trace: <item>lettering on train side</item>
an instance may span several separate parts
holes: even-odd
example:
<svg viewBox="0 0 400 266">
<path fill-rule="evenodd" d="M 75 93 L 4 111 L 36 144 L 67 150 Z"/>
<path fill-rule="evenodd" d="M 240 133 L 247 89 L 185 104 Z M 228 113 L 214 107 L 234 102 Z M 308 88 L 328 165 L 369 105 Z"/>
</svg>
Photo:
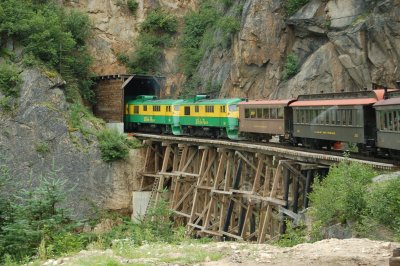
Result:
<svg viewBox="0 0 400 266">
<path fill-rule="evenodd" d="M 336 132 L 332 131 L 314 131 L 315 134 L 328 135 L 336 135 Z"/>
<path fill-rule="evenodd" d="M 156 122 L 154 118 L 152 117 L 144 117 L 144 122 Z"/>
<path fill-rule="evenodd" d="M 195 120 L 195 124 L 198 125 L 208 125 L 208 120 L 202 118 L 198 118 L 196 119 Z"/>
</svg>

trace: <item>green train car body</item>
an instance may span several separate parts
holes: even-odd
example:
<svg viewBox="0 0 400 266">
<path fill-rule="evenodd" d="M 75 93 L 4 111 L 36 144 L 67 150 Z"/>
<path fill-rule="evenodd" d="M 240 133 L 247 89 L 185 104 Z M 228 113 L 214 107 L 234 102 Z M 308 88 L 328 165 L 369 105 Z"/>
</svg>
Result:
<svg viewBox="0 0 400 266">
<path fill-rule="evenodd" d="M 199 95 L 191 99 L 183 100 L 170 100 L 172 99 L 159 100 L 152 96 L 140 95 L 134 100 L 129 101 L 126 105 L 125 116 L 125 122 L 127 130 L 139 130 L 143 131 L 172 133 L 175 135 L 187 135 L 206 136 L 227 137 L 231 139 L 238 139 L 238 121 L 239 113 L 237 104 L 243 100 L 239 98 L 227 99 L 207 99 L 205 95 Z"/>
<path fill-rule="evenodd" d="M 238 139 L 238 123 L 239 113 L 237 104 L 243 100 L 239 98 L 223 99 L 208 99 L 203 95 L 199 95 L 194 98 L 186 100 L 175 106 L 173 113 L 173 123 L 172 130 L 175 135 L 191 135 L 210 136 L 227 137 L 234 140 Z"/>
</svg>

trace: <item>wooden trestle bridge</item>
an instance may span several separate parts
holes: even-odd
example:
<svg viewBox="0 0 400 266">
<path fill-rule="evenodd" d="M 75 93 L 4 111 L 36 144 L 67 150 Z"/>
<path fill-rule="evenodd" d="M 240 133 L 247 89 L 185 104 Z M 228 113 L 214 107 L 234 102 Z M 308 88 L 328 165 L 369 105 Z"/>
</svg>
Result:
<svg viewBox="0 0 400 266">
<path fill-rule="evenodd" d="M 152 191 L 149 206 L 163 198 L 169 202 L 171 208 L 175 214 L 175 223 L 186 226 L 189 234 L 217 236 L 222 239 L 233 239 L 255 241 L 260 243 L 276 237 L 285 230 L 285 220 L 289 219 L 296 222 L 302 219 L 301 211 L 308 207 L 308 195 L 312 183 L 315 178 L 326 175 L 330 165 L 342 160 L 357 160 L 338 156 L 294 150 L 289 147 L 280 147 L 228 141 L 142 134 L 134 135 L 144 141 L 145 156 L 144 169 L 141 175 L 141 191 Z M 360 161 L 378 168 L 389 169 L 395 166 L 389 164 Z"/>
</svg>

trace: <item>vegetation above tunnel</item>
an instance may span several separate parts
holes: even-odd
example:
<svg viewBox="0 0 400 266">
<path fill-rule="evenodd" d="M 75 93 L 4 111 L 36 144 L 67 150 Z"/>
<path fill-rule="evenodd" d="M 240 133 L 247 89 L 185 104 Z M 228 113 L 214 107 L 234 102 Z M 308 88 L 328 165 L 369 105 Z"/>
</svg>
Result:
<svg viewBox="0 0 400 266">
<path fill-rule="evenodd" d="M 55 72 L 59 72 L 67 82 L 66 87 L 67 98 L 71 101 L 78 101 L 81 97 L 92 102 L 93 98 L 93 94 L 89 87 L 92 85 L 91 78 L 90 67 L 92 60 L 88 53 L 85 41 L 89 36 L 91 27 L 89 19 L 87 15 L 75 10 L 69 10 L 59 5 L 57 1 L 49 0 L 34 1 L 24 0 L 4 0 L 0 2 L 0 23 L 1 47 L 5 47 L 5 43 L 12 40 L 16 45 L 21 44 L 23 47 L 22 53 L 14 53 L 4 48 L 0 51 L 2 56 L 15 63 L 21 62 L 27 66 L 40 66 L 47 69 L 46 71 L 50 77 L 55 76 Z"/>
</svg>

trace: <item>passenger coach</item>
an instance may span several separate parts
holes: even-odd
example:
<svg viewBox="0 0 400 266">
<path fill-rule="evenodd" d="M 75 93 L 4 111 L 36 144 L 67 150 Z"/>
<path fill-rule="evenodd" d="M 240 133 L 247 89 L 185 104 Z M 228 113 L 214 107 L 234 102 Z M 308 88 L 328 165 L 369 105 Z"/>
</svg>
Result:
<svg viewBox="0 0 400 266">
<path fill-rule="evenodd" d="M 377 147 L 381 149 L 384 153 L 386 153 L 391 156 L 400 157 L 400 95 L 400 91 L 393 91 L 385 94 L 385 99 L 374 104 L 373 108 L 374 107 L 376 111 L 377 131 Z"/>
<path fill-rule="evenodd" d="M 292 117 L 293 117 L 291 108 L 289 108 L 289 104 L 295 100 L 293 99 L 289 99 L 287 100 L 253 100 L 239 103 L 239 133 L 246 138 L 261 141 L 269 141 L 273 136 L 278 135 L 281 141 L 290 139 L 291 131 Z"/>
<path fill-rule="evenodd" d="M 295 143 L 300 143 L 304 146 L 314 148 L 320 148 L 325 147 L 330 150 L 332 145 L 338 142 L 357 144 L 359 149 L 365 151 L 370 150 L 375 146 L 376 132 L 376 121 L 374 112 L 372 105 L 382 99 L 384 94 L 384 90 L 376 90 L 372 91 L 368 91 L 337 93 L 328 93 L 309 95 L 300 95 L 297 100 L 289 105 L 293 108 L 293 134 Z"/>
</svg>

